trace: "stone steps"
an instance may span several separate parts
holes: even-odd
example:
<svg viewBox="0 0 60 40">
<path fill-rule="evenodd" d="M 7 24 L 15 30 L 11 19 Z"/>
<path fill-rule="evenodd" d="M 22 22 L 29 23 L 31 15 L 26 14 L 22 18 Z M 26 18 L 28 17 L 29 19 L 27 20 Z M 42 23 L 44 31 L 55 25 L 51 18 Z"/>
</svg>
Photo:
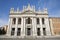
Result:
<svg viewBox="0 0 60 40">
<path fill-rule="evenodd" d="M 60 36 L 59 38 L 0 38 L 0 40 L 60 40 Z"/>
<path fill-rule="evenodd" d="M 1 35 L 3 36 L 0 35 L 0 40 L 60 40 L 60 36 L 46 36 L 38 37 L 26 36 L 28 37 L 25 36 L 24 38 L 20 37 L 21 38 L 17 37 L 13 37 L 5 36 Z"/>
</svg>

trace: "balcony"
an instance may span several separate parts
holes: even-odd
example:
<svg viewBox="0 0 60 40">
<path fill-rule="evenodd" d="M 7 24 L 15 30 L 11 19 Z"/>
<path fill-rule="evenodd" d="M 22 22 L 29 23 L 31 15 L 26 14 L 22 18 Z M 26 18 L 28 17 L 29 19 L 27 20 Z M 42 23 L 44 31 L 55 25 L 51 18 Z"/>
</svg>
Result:
<svg viewBox="0 0 60 40">
<path fill-rule="evenodd" d="M 32 24 L 26 24 L 26 27 L 32 27 Z"/>
</svg>

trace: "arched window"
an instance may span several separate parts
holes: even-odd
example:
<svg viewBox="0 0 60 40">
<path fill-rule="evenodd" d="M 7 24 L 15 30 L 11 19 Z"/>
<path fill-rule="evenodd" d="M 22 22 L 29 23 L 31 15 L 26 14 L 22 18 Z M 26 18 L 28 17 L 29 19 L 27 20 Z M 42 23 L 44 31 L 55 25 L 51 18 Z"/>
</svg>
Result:
<svg viewBox="0 0 60 40">
<path fill-rule="evenodd" d="M 18 19 L 18 24 L 21 24 L 21 18 Z"/>
<path fill-rule="evenodd" d="M 32 22 L 32 21 L 29 17 L 27 20 L 26 18 L 26 23 L 29 24 L 33 23 Z"/>
<path fill-rule="evenodd" d="M 16 24 L 16 18 L 13 18 L 13 20 L 12 24 Z"/>
<path fill-rule="evenodd" d="M 39 18 L 37 18 L 37 24 L 39 24 Z"/>
<path fill-rule="evenodd" d="M 44 24 L 44 20 L 45 21 L 43 17 L 42 19 L 42 24 Z"/>
</svg>

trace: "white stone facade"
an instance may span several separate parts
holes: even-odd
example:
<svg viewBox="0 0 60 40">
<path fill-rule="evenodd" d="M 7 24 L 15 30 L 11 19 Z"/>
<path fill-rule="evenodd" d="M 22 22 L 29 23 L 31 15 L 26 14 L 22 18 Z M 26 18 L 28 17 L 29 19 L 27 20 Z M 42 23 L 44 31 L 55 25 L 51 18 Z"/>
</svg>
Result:
<svg viewBox="0 0 60 40">
<path fill-rule="evenodd" d="M 26 6 L 23 7 L 23 10 L 21 11 L 19 10 L 19 8 L 17 8 L 17 11 L 14 11 L 14 8 L 11 8 L 11 10 L 10 10 L 10 15 L 9 15 L 9 26 L 8 26 L 8 31 L 7 31 L 7 34 L 8 36 L 11 36 L 11 30 L 12 30 L 12 28 L 15 28 L 15 32 L 14 32 L 14 35 L 12 35 L 14 37 L 17 36 L 17 30 L 18 28 L 21 28 L 21 30 L 20 30 L 20 36 L 17 37 L 25 37 L 25 36 L 28 37 L 28 36 L 32 36 L 32 37 L 40 37 L 40 36 L 44 36 L 43 28 L 45 28 L 45 33 L 47 34 L 45 36 L 50 36 L 51 35 L 50 26 L 49 26 L 49 18 L 48 18 L 48 13 L 46 8 L 43 11 L 38 10 L 38 11 L 35 10 L 35 6 L 30 6 L 30 5 Z M 30 22 L 32 22 L 29 24 L 29 23 L 28 24 L 26 23 L 27 22 L 26 19 L 31 19 L 31 21 Z M 14 22 L 12 21 L 13 20 L 13 18 L 16 18 L 16 24 L 12 24 Z M 21 24 L 18 24 L 18 19 L 21 18 Z M 39 36 L 37 35 L 37 28 L 38 28 L 38 35 L 40 31 L 40 35 Z M 39 18 L 39 24 L 37 24 L 37 20 L 36 19 Z M 42 18 L 44 18 L 44 24 L 42 24 Z M 28 33 L 29 35 L 26 34 Z M 28 30 L 27 28 L 29 28 Z M 41 30 L 39 31 L 39 30 Z M 30 31 L 28 32 L 28 31 Z M 29 33 L 30 33 L 30 34 Z"/>
</svg>

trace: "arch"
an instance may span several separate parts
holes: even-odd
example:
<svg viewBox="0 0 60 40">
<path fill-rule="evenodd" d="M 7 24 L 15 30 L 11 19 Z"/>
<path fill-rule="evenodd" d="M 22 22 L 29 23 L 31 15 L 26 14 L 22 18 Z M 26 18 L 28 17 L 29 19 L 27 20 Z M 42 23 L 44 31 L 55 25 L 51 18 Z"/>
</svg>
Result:
<svg viewBox="0 0 60 40">
<path fill-rule="evenodd" d="M 26 21 L 27 24 L 31 24 L 32 22 L 32 21 L 28 16 L 28 20 L 27 18 Z"/>
</svg>

